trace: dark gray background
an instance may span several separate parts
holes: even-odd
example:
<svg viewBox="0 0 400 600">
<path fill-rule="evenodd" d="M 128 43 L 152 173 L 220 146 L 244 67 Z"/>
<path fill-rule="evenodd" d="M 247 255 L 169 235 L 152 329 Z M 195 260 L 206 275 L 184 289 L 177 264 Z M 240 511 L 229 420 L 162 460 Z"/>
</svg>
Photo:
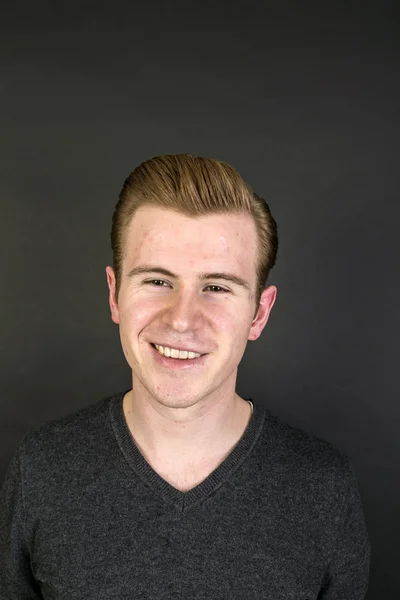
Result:
<svg viewBox="0 0 400 600">
<path fill-rule="evenodd" d="M 122 353 L 118 332 L 109 315 L 105 267 L 112 262 L 109 240 L 112 211 L 124 179 L 138 163 L 157 154 L 185 152 L 217 158 L 231 163 L 269 204 L 280 227 L 280 253 L 269 282 L 278 286 L 277 302 L 260 341 L 250 342 L 239 370 L 238 393 L 264 403 L 273 414 L 334 444 L 351 457 L 357 473 L 372 544 L 372 556 L 369 600 L 393 599 L 400 591 L 399 378 L 398 374 L 399 318 L 399 230 L 398 177 L 399 149 L 399 26 L 394 3 L 212 2 L 95 3 L 37 2 L 10 4 L 1 17 L 1 159 L 0 163 L 1 241 L 1 475 L 23 434 L 34 427 L 131 386 L 131 374 Z"/>
</svg>

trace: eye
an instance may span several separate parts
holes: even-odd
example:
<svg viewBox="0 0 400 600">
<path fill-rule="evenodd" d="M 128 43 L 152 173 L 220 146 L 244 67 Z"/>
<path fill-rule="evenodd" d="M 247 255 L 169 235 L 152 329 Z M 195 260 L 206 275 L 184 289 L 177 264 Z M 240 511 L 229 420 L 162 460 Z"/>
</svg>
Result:
<svg viewBox="0 0 400 600">
<path fill-rule="evenodd" d="M 158 283 L 162 283 L 160 284 L 167 283 L 162 280 L 148 280 L 150 281 L 146 281 L 143 283 L 152 284 L 157 282 Z M 161 287 L 162 285 L 161 286 L 157 285 L 157 287 Z"/>
<path fill-rule="evenodd" d="M 157 286 L 158 287 L 163 287 L 163 283 L 164 284 L 170 285 L 168 283 L 163 280 L 148 280 L 143 283 L 148 284 L 153 284 Z M 207 286 L 207 288 L 214 288 L 214 290 L 219 290 L 215 293 L 229 293 L 229 290 L 225 289 L 220 286 L 214 285 L 210 284 L 212 285 Z"/>
<path fill-rule="evenodd" d="M 219 286 L 215 285 L 211 285 L 206 287 L 212 288 L 216 288 L 220 291 L 217 293 L 229 293 L 229 291 Z"/>
</svg>

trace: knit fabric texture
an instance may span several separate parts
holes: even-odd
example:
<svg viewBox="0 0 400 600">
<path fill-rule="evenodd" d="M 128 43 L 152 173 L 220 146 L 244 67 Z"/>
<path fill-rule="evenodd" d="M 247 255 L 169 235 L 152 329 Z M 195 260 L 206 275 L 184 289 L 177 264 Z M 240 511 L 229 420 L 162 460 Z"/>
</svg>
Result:
<svg viewBox="0 0 400 600">
<path fill-rule="evenodd" d="M 365 598 L 369 580 L 370 543 L 355 473 L 349 458 L 329 443 L 281 421 L 253 399 L 253 412 L 246 430 L 227 458 L 202 482 L 185 493 L 177 490 L 159 475 L 144 458 L 132 438 L 123 413 L 122 400 L 126 392 L 121 392 L 66 417 L 48 423 L 28 433 L 20 443 L 11 461 L 0 493 L 0 599 L 6 600 L 361 600 Z"/>
</svg>

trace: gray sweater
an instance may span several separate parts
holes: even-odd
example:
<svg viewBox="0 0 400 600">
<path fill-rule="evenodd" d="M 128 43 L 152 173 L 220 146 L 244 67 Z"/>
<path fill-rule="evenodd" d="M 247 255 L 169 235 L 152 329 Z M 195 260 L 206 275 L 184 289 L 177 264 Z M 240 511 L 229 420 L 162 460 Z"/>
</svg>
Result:
<svg viewBox="0 0 400 600">
<path fill-rule="evenodd" d="M 348 458 L 327 442 L 286 424 L 253 400 L 254 411 L 246 431 L 229 456 L 201 483 L 186 493 L 179 491 L 159 476 L 146 461 L 132 439 L 122 411 L 123 392 L 83 409 L 72 415 L 46 424 L 26 435 L 16 451 L 9 467 L 0 497 L 0 600 L 165 600 L 364 600 L 368 583 L 370 544 L 355 474 Z"/>
</svg>

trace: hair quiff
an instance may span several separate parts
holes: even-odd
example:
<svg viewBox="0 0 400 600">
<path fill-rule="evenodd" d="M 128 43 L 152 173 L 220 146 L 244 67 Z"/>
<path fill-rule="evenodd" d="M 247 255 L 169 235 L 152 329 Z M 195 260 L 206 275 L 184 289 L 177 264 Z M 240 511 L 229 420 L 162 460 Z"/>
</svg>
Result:
<svg viewBox="0 0 400 600">
<path fill-rule="evenodd" d="M 276 262 L 278 243 L 277 226 L 266 201 L 253 192 L 237 171 L 227 163 L 214 159 L 194 156 L 189 154 L 178 154 L 157 156 L 143 162 L 132 171 L 125 181 L 113 214 L 111 236 L 111 245 L 113 253 L 113 265 L 116 281 L 116 297 L 118 297 L 121 281 L 125 234 L 132 217 L 138 208 L 145 205 L 155 206 L 175 211 L 193 218 L 214 214 L 240 213 L 249 215 L 253 218 L 258 238 L 258 247 L 256 269 L 257 287 L 255 297 L 256 315 L 262 293 L 270 271 Z"/>
</svg>

